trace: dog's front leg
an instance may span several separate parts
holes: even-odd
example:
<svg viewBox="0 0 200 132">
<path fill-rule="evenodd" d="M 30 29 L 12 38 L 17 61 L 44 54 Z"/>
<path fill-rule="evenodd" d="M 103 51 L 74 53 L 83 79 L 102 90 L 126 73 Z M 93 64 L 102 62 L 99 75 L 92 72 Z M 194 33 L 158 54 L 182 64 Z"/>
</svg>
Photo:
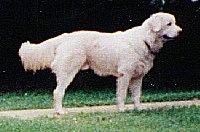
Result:
<svg viewBox="0 0 200 132">
<path fill-rule="evenodd" d="M 141 109 L 140 99 L 141 93 L 142 83 L 143 77 L 138 77 L 140 78 L 135 78 L 131 79 L 131 81 L 129 87 L 131 94 L 131 98 L 134 103 L 135 106 L 137 110 L 141 110 L 142 108 Z"/>
<path fill-rule="evenodd" d="M 123 76 L 118 77 L 117 84 L 117 102 L 118 110 L 122 112 L 126 111 L 125 110 L 125 103 L 127 92 L 128 87 L 130 79 L 130 76 L 126 74 L 121 75 Z"/>
</svg>

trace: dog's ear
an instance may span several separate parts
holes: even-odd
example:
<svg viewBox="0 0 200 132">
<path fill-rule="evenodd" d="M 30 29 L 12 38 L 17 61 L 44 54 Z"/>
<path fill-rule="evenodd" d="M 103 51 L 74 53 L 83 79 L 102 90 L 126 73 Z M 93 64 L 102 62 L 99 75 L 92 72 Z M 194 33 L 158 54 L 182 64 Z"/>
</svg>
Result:
<svg viewBox="0 0 200 132">
<path fill-rule="evenodd" d="M 160 15 L 159 17 L 157 14 L 153 14 L 150 18 L 149 21 L 149 25 L 151 29 L 153 32 L 157 32 L 161 30 L 162 27 Z"/>
</svg>

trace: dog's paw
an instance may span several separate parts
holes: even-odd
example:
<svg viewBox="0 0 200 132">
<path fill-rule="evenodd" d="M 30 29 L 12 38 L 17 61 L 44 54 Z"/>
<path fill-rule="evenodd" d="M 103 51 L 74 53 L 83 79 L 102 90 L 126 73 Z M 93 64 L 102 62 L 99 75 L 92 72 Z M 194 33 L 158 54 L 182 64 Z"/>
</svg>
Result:
<svg viewBox="0 0 200 132">
<path fill-rule="evenodd" d="M 55 113 L 57 115 L 63 115 L 68 113 L 63 110 L 56 110 Z"/>
<path fill-rule="evenodd" d="M 125 112 L 126 108 L 124 107 L 118 107 L 118 111 L 121 112 Z"/>
<path fill-rule="evenodd" d="M 135 105 L 135 109 L 138 111 L 141 111 L 143 109 L 141 105 Z"/>
</svg>

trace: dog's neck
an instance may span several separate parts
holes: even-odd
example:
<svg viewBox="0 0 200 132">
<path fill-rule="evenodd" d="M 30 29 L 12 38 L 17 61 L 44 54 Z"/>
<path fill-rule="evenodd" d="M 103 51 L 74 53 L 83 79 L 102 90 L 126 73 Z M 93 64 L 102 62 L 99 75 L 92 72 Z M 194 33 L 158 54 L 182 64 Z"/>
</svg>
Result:
<svg viewBox="0 0 200 132">
<path fill-rule="evenodd" d="M 161 38 L 157 38 L 156 34 L 155 34 L 151 32 L 147 32 L 146 37 L 144 34 L 145 38 L 144 36 L 143 40 L 150 54 L 154 55 L 154 56 L 159 53 L 160 50 L 163 46 L 163 42 Z M 153 36 L 155 37 L 152 37 Z M 146 39 L 147 38 L 149 39 Z"/>
<path fill-rule="evenodd" d="M 150 54 L 154 55 L 158 54 L 160 50 L 163 46 L 163 44 L 164 42 L 162 38 L 158 38 L 157 34 L 154 33 L 149 31 L 148 31 L 144 32 L 144 34 L 146 33 L 146 35 L 145 34 L 144 36 L 143 40 L 145 44 L 148 49 Z M 146 39 L 147 38 L 149 39 Z"/>
<path fill-rule="evenodd" d="M 150 44 L 146 41 L 144 41 L 145 44 L 150 54 L 156 56 L 159 52 L 159 50 L 155 50 L 151 48 Z"/>
<path fill-rule="evenodd" d="M 156 35 L 156 33 L 151 31 L 150 29 L 146 28 L 146 25 L 141 26 L 135 27 L 126 31 L 127 32 L 130 34 L 132 35 L 130 36 L 135 36 L 136 28 L 138 29 L 136 30 L 142 33 L 142 36 L 138 36 L 142 38 L 142 40 L 146 46 L 150 54 L 155 56 L 155 55 L 159 53 L 160 50 L 163 46 L 163 42 L 164 44 L 163 38 L 159 38 L 162 36 L 159 37 L 157 33 Z"/>
<path fill-rule="evenodd" d="M 153 54 L 154 55 L 158 53 L 159 53 L 160 50 L 163 46 L 164 41 L 162 35 L 160 35 L 161 33 L 160 34 L 158 30 L 158 32 L 152 31 L 151 27 L 149 25 L 148 19 L 145 21 L 144 21 L 141 27 L 141 28 L 143 32 L 143 40 L 149 51 L 149 53 Z"/>
</svg>

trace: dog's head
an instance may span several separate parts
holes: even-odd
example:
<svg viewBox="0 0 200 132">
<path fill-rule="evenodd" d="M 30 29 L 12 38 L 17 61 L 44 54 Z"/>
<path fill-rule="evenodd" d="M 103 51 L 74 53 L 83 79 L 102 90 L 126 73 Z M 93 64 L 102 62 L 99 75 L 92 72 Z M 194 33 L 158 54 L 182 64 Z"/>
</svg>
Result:
<svg viewBox="0 0 200 132">
<path fill-rule="evenodd" d="M 160 12 L 160 13 L 153 14 L 146 22 L 147 22 L 149 30 L 157 35 L 157 37 L 162 38 L 164 40 L 170 40 L 178 36 L 179 34 L 182 30 L 179 26 L 176 25 L 176 21 L 174 16 L 173 15 L 168 13 L 164 13 Z"/>
</svg>

